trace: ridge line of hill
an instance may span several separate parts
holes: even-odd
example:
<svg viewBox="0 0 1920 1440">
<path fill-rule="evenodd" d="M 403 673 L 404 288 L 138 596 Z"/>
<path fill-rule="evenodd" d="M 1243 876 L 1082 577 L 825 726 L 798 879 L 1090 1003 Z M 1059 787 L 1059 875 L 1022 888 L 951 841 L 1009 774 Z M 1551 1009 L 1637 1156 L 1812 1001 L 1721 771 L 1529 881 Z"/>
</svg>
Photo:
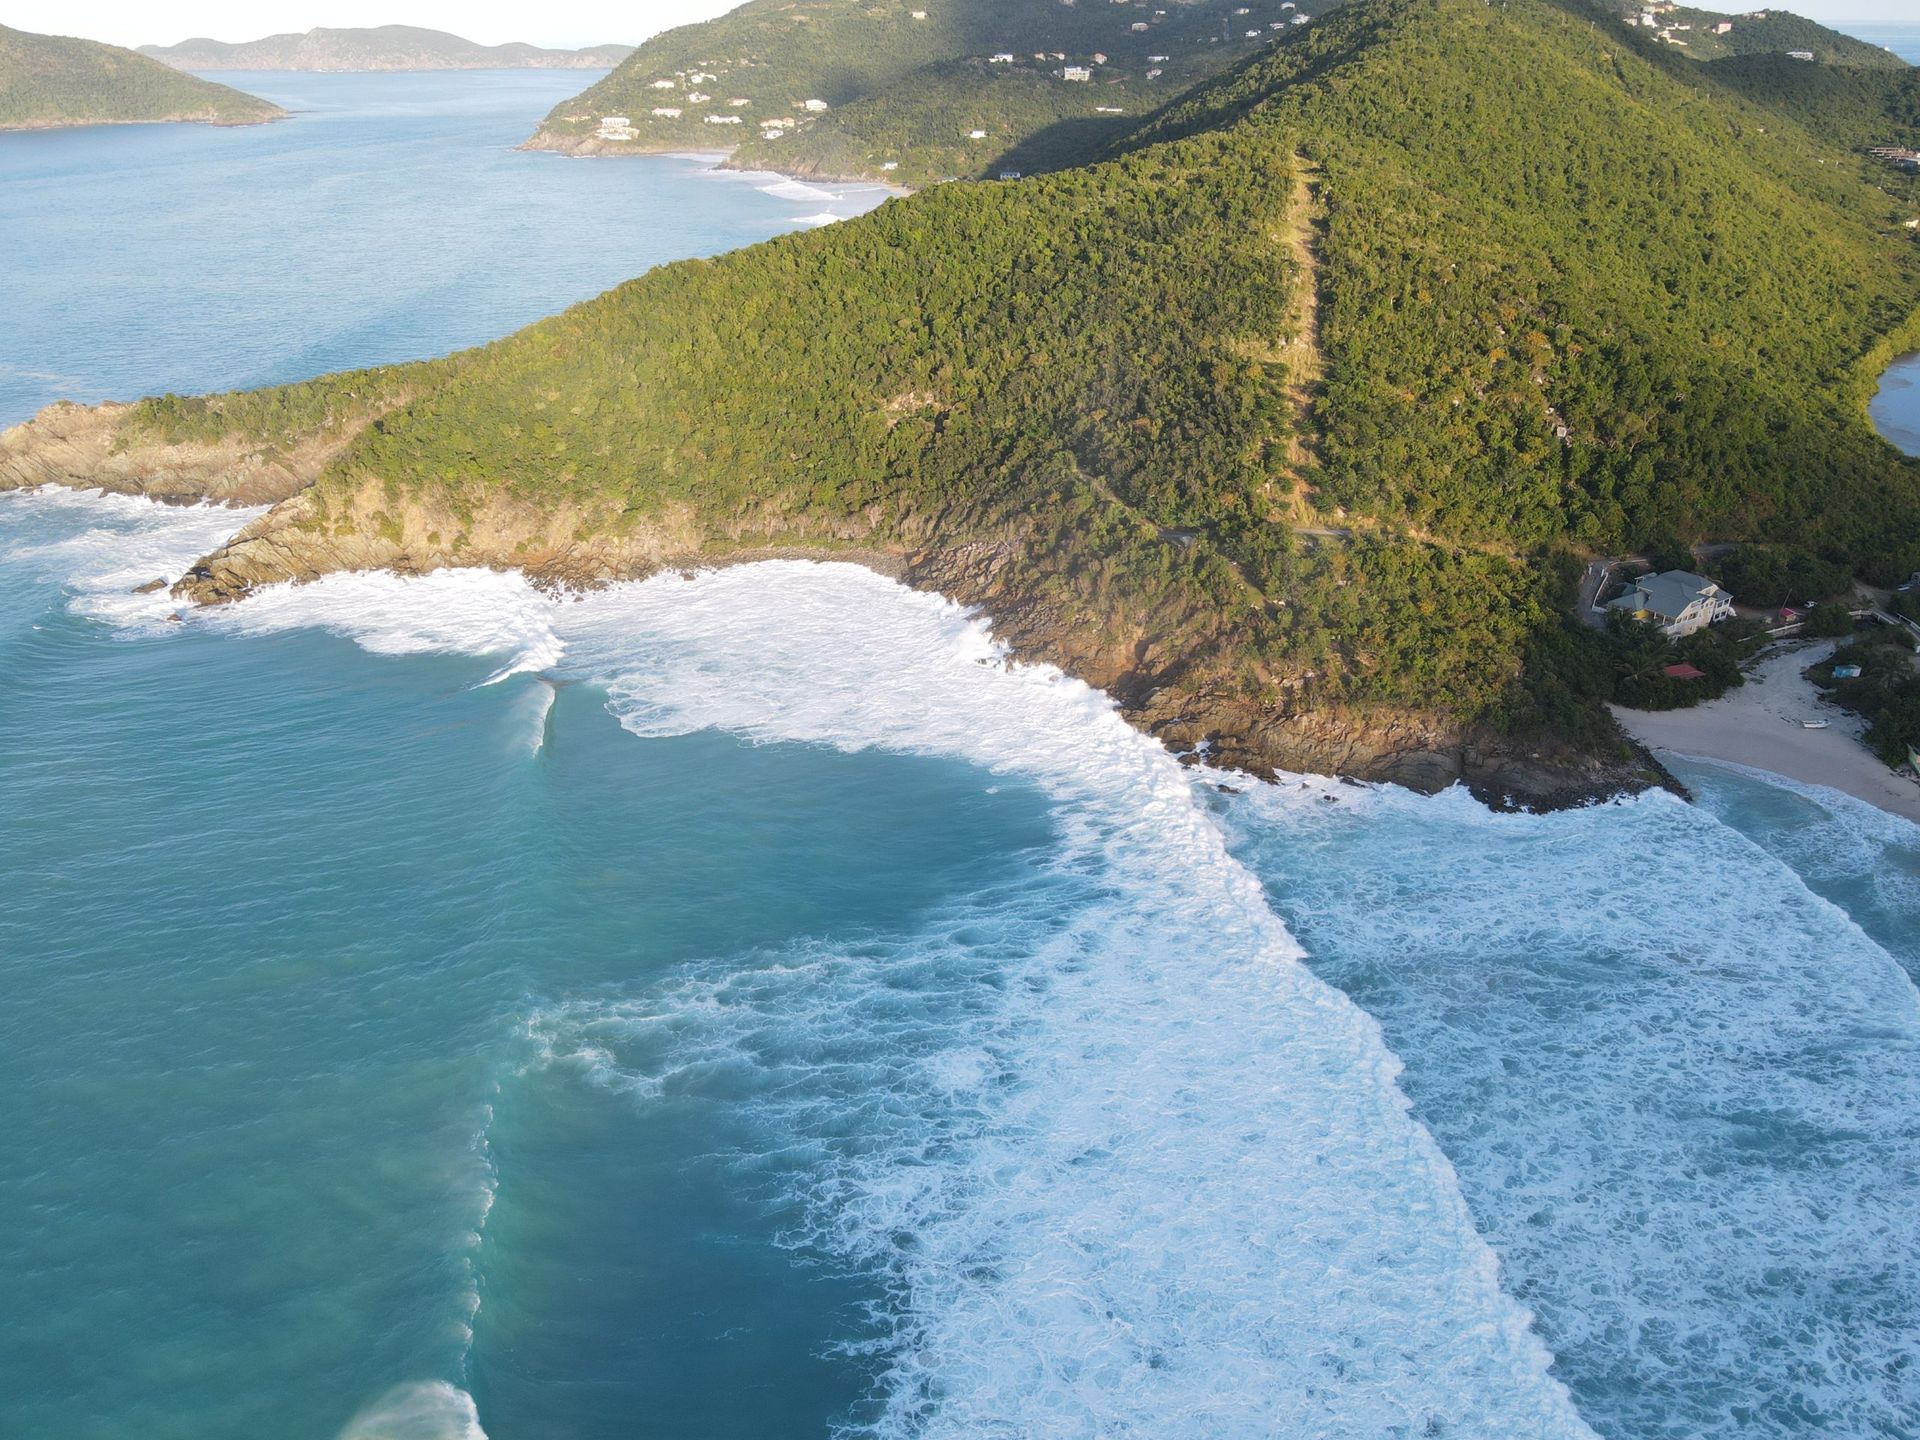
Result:
<svg viewBox="0 0 1920 1440">
<path fill-rule="evenodd" d="M 1864 365 L 1920 325 L 1920 187 L 1845 144 L 1835 118 L 1888 89 L 1763 101 L 1694 64 L 1599 26 L 1576 0 L 1362 0 L 1192 91 L 1101 162 L 1011 183 L 939 185 L 854 221 L 655 271 L 504 340 L 455 356 L 229 396 L 161 397 L 115 411 L 54 410 L 0 438 L 0 484 L 130 482 L 165 470 L 185 494 L 233 472 L 264 477 L 279 505 L 181 582 L 182 598 L 210 602 L 343 568 L 496 565 L 577 584 L 784 553 L 857 559 L 986 610 L 1020 656 L 1049 660 L 1112 694 L 1137 725 L 1248 768 L 1320 770 L 1542 804 L 1662 781 L 1605 715 L 1622 674 L 1608 636 L 1572 622 L 1572 585 L 1587 557 L 1728 541 L 1876 576 L 1920 567 L 1920 464 L 1895 455 L 1866 424 Z M 1287 524 L 1272 519 L 1296 446 L 1311 447 L 1313 483 Z"/>
</svg>

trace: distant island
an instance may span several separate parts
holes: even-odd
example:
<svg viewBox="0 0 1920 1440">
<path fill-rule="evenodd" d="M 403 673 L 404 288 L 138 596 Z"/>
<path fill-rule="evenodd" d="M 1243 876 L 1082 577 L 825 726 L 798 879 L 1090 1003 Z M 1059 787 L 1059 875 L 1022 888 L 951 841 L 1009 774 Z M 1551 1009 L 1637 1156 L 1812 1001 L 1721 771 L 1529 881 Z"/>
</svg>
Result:
<svg viewBox="0 0 1920 1440">
<path fill-rule="evenodd" d="M 132 50 L 78 38 L 41 35 L 0 26 L 0 130 L 42 129 L 84 125 L 183 122 L 236 125 L 261 123 L 285 117 L 279 106 L 226 86 L 179 73 Z"/>
<path fill-rule="evenodd" d="M 169 46 L 143 45 L 138 53 L 181 70 L 196 71 L 223 70 L 341 72 L 457 70 L 501 68 L 612 69 L 633 53 L 633 46 L 610 44 L 574 50 L 550 49 L 519 43 L 486 46 L 446 32 L 401 25 L 366 28 L 316 28 L 303 33 L 278 34 L 247 42 L 230 43 L 197 37 Z"/>
</svg>

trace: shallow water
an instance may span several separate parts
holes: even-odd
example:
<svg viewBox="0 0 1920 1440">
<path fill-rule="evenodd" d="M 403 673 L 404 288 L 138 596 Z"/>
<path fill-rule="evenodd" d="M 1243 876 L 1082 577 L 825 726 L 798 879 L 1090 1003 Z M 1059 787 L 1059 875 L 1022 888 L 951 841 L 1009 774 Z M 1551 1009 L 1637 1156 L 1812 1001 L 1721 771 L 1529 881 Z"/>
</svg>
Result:
<svg viewBox="0 0 1920 1440">
<path fill-rule="evenodd" d="M 1920 456 L 1920 353 L 1900 358 L 1884 372 L 1869 407 L 1870 416 L 1878 432 L 1897 448 L 1910 455 Z"/>
<path fill-rule="evenodd" d="M 911 1436 L 1903 1436 L 1920 1431 L 1916 1083 L 1920 830 L 1831 794 L 1696 765 L 1694 808 L 1661 796 L 1554 817 L 1493 816 L 1466 797 L 1184 771 L 1081 685 L 1007 663 L 976 619 L 853 567 L 776 564 L 626 586 L 562 604 L 505 575 L 345 576 L 189 616 L 131 586 L 188 565 L 245 516 L 44 493 L 0 500 L 0 1094 L 23 1099 L 0 1150 L 0 1434 L 114 1440 Z M 499 153 L 616 190 L 653 184 L 683 207 L 629 213 L 636 255 L 801 221 L 813 198 L 653 162 L 585 164 Z M 134 393 L 144 364 L 203 378 L 231 362 L 220 344 L 136 307 L 96 354 L 44 307 L 21 329 L 21 353 L 69 352 L 83 382 Z M 491 335 L 552 276 L 535 266 L 519 294 L 463 283 L 340 337 L 330 363 L 366 363 L 443 334 Z M 485 77 L 385 77 L 372 91 L 419 190 L 448 156 L 405 139 L 452 103 L 477 112 L 473 139 L 525 128 Z M 225 252 L 233 327 L 264 379 L 291 374 L 326 332 L 311 311 L 256 324 L 274 267 L 252 246 Z M 343 314 L 362 304 L 347 268 L 308 272 Z M 401 293 L 440 255 L 403 246 Z M 86 191 L 118 141 L 67 181 Z"/>
</svg>

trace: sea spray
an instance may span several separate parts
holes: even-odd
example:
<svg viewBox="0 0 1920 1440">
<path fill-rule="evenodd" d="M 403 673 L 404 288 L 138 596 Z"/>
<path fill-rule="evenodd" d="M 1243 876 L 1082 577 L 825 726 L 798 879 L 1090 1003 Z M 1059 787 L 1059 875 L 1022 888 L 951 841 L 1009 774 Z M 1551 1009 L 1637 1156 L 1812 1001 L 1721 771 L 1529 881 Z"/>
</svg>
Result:
<svg viewBox="0 0 1920 1440">
<path fill-rule="evenodd" d="M 69 521 L 73 530 L 57 539 L 37 543 L 0 541 L 0 563 L 28 571 L 64 588 L 70 594 L 69 610 L 125 628 L 145 628 L 167 621 L 182 608 L 167 591 L 195 562 L 263 512 L 263 508 L 169 505 L 142 497 L 77 491 L 50 486 L 28 492 L 0 492 L 0 527 L 9 513 Z"/>
<path fill-rule="evenodd" d="M 435 1381 L 396 1386 L 360 1413 L 342 1429 L 337 1440 L 486 1440 L 471 1395 L 445 1382 Z"/>
</svg>

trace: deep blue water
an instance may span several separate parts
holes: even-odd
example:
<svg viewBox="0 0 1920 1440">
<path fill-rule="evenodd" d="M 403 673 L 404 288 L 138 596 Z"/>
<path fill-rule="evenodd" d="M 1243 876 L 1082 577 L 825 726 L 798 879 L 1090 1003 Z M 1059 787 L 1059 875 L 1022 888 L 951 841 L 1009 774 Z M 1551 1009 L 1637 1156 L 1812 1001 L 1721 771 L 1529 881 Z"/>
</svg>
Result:
<svg viewBox="0 0 1920 1440">
<path fill-rule="evenodd" d="M 1920 1429 L 1920 1003 L 1920 830 L 1840 797 L 1708 765 L 1685 769 L 1699 806 L 1661 796 L 1554 817 L 1494 816 L 1470 800 L 1303 780 L 1268 785 L 1181 769 L 1082 686 L 1003 663 L 976 620 L 851 567 L 777 564 L 621 587 L 563 604 L 508 576 L 344 577 L 193 615 L 132 587 L 190 564 L 242 517 L 108 497 L 0 496 L 0 1435 L 80 1440 L 932 1436 L 1908 1436 Z M 477 341 L 655 261 L 753 240 L 825 207 L 815 195 L 702 176 L 684 161 L 570 162 L 506 149 L 578 77 L 248 77 L 251 87 L 309 111 L 281 127 L 0 137 L 0 237 L 30 283 L 0 346 L 9 418 L 48 399 L 271 379 Z M 234 229 L 257 193 L 301 219 L 299 268 Z M 116 206 L 158 238 L 145 248 L 60 219 Z"/>
<path fill-rule="evenodd" d="M 1835 27 L 1853 36 L 1891 51 L 1911 63 L 1920 64 L 1920 25 L 1840 25 Z"/>
</svg>

